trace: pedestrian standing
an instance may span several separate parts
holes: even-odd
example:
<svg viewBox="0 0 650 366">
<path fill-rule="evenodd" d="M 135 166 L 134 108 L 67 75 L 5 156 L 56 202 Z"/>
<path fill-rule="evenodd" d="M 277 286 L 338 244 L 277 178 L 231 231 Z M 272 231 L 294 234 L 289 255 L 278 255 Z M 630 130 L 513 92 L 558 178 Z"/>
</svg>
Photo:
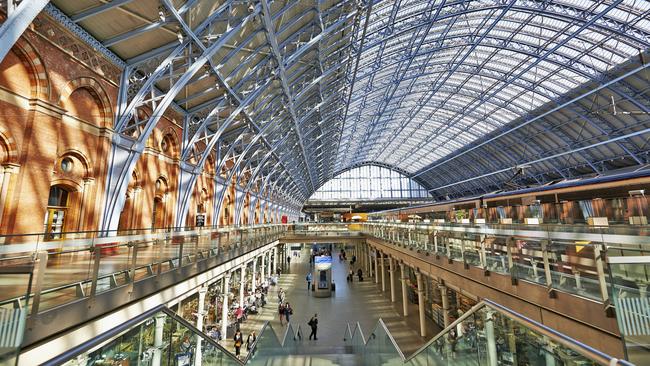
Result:
<svg viewBox="0 0 650 366">
<path fill-rule="evenodd" d="M 357 274 L 359 282 L 362 282 L 363 280 L 363 272 L 361 268 L 360 267 L 357 271 Z"/>
<path fill-rule="evenodd" d="M 311 340 L 313 335 L 314 340 L 318 340 L 317 337 L 317 331 L 318 323 L 317 314 L 315 314 L 310 320 L 308 323 L 311 329 L 311 334 L 310 332 L 309 340 Z"/>
<path fill-rule="evenodd" d="M 306 277 L 307 285 L 307 287 L 308 293 L 311 289 L 311 283 L 313 279 L 311 272 L 309 272 Z"/>
<path fill-rule="evenodd" d="M 287 256 L 287 264 L 290 265 L 291 259 L 291 257 L 289 256 Z"/>
<path fill-rule="evenodd" d="M 234 342 L 235 352 L 236 356 L 240 357 L 240 350 L 243 343 L 243 337 L 240 330 L 237 330 L 233 338 Z"/>
</svg>

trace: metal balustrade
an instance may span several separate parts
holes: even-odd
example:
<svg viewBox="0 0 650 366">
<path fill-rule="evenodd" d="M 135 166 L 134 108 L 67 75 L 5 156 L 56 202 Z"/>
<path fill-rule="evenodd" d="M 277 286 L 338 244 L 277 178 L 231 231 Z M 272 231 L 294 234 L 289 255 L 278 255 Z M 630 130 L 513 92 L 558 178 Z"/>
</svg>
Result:
<svg viewBox="0 0 650 366">
<path fill-rule="evenodd" d="M 611 297 L 610 285 L 615 283 L 617 291 L 633 293 L 646 288 L 650 283 L 645 273 L 615 270 L 609 270 L 606 260 L 607 256 L 619 257 L 645 255 L 650 249 L 650 228 L 642 226 L 608 227 L 597 227 L 582 225 L 457 225 L 390 223 L 364 223 L 361 230 L 364 234 L 429 255 L 442 257 L 493 272 L 510 275 L 514 281 L 524 280 L 548 287 L 549 292 L 561 291 L 609 304 Z"/>
<path fill-rule="evenodd" d="M 103 236 L 98 232 L 77 232 L 65 233 L 62 240 L 46 241 L 44 234 L 6 236 L 1 238 L 5 244 L 0 247 L 0 268 L 4 269 L 32 265 L 34 269 L 32 281 L 18 275 L 5 275 L 0 283 L 0 307 L 27 309 L 28 314 L 36 314 L 84 298 L 92 298 L 101 293 L 211 258 L 217 257 L 224 262 L 279 239 L 281 233 L 287 230 L 287 225 L 258 225 L 235 227 L 138 230 L 118 232 L 116 236 Z"/>
<path fill-rule="evenodd" d="M 606 258 L 610 256 L 619 257 L 644 256 L 650 253 L 650 226 L 621 226 L 599 227 L 584 225 L 562 225 L 548 224 L 544 225 L 440 224 L 371 222 L 344 224 L 334 223 L 329 224 L 317 223 L 296 224 L 294 230 L 306 236 L 326 232 L 332 235 L 350 235 L 362 233 L 414 251 L 439 258 L 444 257 L 452 262 L 462 262 L 466 267 L 471 266 L 492 272 L 511 276 L 514 284 L 518 281 L 526 281 L 547 287 L 550 294 L 559 291 L 605 303 L 609 307 L 611 303 L 613 283 L 619 297 L 646 291 L 650 281 L 644 271 L 638 272 L 609 267 Z"/>
</svg>

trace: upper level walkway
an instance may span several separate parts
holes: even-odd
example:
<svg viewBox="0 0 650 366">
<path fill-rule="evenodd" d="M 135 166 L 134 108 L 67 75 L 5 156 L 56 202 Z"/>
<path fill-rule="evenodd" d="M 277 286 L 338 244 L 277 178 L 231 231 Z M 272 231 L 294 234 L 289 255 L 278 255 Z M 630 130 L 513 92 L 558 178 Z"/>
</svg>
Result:
<svg viewBox="0 0 650 366">
<path fill-rule="evenodd" d="M 110 237 L 101 237 L 93 233 L 68 233 L 63 240 L 47 241 L 41 235 L 4 237 L 5 245 L 0 246 L 1 303 L 5 309 L 14 309 L 28 316 L 24 345 L 33 345 L 60 332 L 109 313 L 128 304 L 134 304 L 166 289 L 183 284 L 158 301 L 171 298 L 198 286 L 217 272 L 211 271 L 222 265 L 234 266 L 280 243 L 303 242 L 329 242 L 368 243 L 388 256 L 393 256 L 457 288 L 464 288 L 479 297 L 510 296 L 518 301 L 507 304 L 544 323 L 567 332 L 584 332 L 588 338 L 598 340 L 605 348 L 614 340 L 620 344 L 620 331 L 612 308 L 617 305 L 619 320 L 635 321 L 634 315 L 628 310 L 634 298 L 647 298 L 648 266 L 643 263 L 650 243 L 647 227 L 599 227 L 554 225 L 438 225 L 378 223 L 343 225 L 264 225 L 234 228 L 202 228 L 178 231 L 153 231 L 129 232 Z M 630 333 L 628 339 L 637 334 L 623 328 Z"/>
</svg>

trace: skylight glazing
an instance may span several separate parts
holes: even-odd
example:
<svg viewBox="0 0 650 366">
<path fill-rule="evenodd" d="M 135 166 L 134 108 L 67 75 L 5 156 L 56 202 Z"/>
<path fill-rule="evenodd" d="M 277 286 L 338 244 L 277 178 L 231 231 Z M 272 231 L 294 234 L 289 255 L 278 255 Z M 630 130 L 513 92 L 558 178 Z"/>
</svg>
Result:
<svg viewBox="0 0 650 366">
<path fill-rule="evenodd" d="M 376 161 L 415 173 L 516 120 L 527 116 L 531 111 L 557 100 L 570 91 L 589 81 L 595 80 L 618 65 L 638 56 L 638 51 L 650 48 L 649 2 L 637 0 L 584 0 L 580 1 L 490 0 L 462 2 L 435 0 L 427 2 L 414 0 L 394 1 L 386 0 L 373 4 L 366 35 L 335 166 L 337 170 L 368 161 Z"/>
<path fill-rule="evenodd" d="M 425 188 L 413 180 L 398 172 L 384 167 L 366 165 L 343 172 L 327 182 L 314 193 L 309 200 L 325 200 L 329 201 L 346 200 L 363 200 L 396 199 L 423 198 L 430 197 Z"/>
</svg>

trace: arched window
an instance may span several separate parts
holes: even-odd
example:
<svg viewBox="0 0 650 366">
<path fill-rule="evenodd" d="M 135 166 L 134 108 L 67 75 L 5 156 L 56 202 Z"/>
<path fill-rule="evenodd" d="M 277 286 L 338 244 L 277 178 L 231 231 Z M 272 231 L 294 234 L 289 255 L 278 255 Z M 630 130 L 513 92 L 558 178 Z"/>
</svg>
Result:
<svg viewBox="0 0 650 366">
<path fill-rule="evenodd" d="M 162 176 L 156 180 L 155 185 L 155 192 L 154 203 L 152 215 L 152 228 L 162 228 L 166 226 L 166 218 L 165 199 L 167 192 L 167 184 L 166 180 Z"/>
<path fill-rule="evenodd" d="M 426 198 L 430 197 L 426 189 L 414 180 L 396 171 L 383 167 L 371 165 L 366 165 L 343 172 L 327 182 L 314 193 L 309 200 L 327 200 L 331 201 L 342 200 L 365 200 L 388 199 L 403 199 Z"/>
</svg>

